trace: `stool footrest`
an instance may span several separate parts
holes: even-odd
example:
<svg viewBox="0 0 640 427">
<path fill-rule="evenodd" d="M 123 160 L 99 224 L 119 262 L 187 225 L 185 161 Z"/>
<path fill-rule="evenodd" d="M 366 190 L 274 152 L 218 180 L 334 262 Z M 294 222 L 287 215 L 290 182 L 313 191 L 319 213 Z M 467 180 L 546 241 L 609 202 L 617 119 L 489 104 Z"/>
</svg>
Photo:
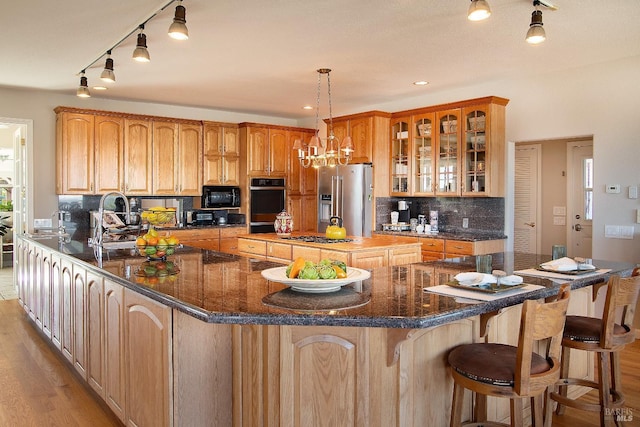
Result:
<svg viewBox="0 0 640 427">
<path fill-rule="evenodd" d="M 549 396 L 551 400 L 555 401 L 562 405 L 582 410 L 594 412 L 600 412 L 602 409 L 600 404 L 592 404 L 580 401 L 580 398 L 576 399 L 572 399 L 553 391 Z M 596 382 L 582 379 L 572 378 L 558 380 L 555 384 L 555 386 L 565 387 L 570 386 L 580 386 L 598 389 L 600 385 Z M 612 408 L 622 407 L 625 401 L 623 393 L 613 389 L 610 389 L 610 394 L 612 398 L 611 405 Z"/>
</svg>

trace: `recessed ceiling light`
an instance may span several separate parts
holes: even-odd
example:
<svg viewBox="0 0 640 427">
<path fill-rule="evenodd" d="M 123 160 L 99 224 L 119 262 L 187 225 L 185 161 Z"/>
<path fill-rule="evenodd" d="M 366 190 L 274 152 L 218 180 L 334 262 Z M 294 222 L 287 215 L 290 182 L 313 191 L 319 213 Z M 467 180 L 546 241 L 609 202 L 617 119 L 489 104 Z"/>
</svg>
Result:
<svg viewBox="0 0 640 427">
<path fill-rule="evenodd" d="M 429 82 L 427 81 L 417 81 L 412 84 L 419 86 L 424 86 L 429 84 Z"/>
<path fill-rule="evenodd" d="M 103 90 L 107 90 L 108 88 L 104 86 L 93 86 L 93 89 L 96 90 L 100 91 Z"/>
<path fill-rule="evenodd" d="M 4 123 L 0 123 L 0 129 L 8 129 L 9 127 L 10 126 Z"/>
<path fill-rule="evenodd" d="M 305 110 L 312 110 L 313 108 L 313 107 L 309 105 L 305 105 L 307 106 L 301 107 Z"/>
</svg>

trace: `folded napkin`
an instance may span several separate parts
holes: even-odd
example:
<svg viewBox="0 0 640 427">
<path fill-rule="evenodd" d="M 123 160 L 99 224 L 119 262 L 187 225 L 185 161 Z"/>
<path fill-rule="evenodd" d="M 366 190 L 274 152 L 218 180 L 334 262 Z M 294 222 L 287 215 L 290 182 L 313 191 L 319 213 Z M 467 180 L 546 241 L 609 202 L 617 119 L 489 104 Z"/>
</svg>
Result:
<svg viewBox="0 0 640 427">
<path fill-rule="evenodd" d="M 596 267 L 590 264 L 582 263 L 578 264 L 574 259 L 568 257 L 565 257 L 547 262 L 540 264 L 540 267 L 547 270 L 561 272 L 580 270 L 595 270 Z"/>
<path fill-rule="evenodd" d="M 494 275 L 489 274 L 474 272 L 464 272 L 456 275 L 455 278 L 461 285 L 468 286 L 478 286 L 482 284 L 497 283 L 497 279 Z M 504 276 L 500 281 L 501 285 L 515 285 L 519 284 L 523 282 L 523 278 L 516 275 Z"/>
</svg>

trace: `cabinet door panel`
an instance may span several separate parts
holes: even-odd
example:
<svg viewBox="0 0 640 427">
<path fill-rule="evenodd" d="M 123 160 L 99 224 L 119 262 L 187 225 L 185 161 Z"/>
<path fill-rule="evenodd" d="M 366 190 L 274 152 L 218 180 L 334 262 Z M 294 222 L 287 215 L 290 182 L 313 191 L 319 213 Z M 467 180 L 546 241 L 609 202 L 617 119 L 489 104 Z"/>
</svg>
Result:
<svg viewBox="0 0 640 427">
<path fill-rule="evenodd" d="M 127 425 L 148 426 L 171 426 L 169 401 L 169 389 L 171 350 L 171 309 L 125 288 L 125 358 L 127 365 L 126 371 L 127 375 L 126 408 Z"/>
<path fill-rule="evenodd" d="M 249 152 L 248 165 L 249 174 L 252 176 L 265 176 L 268 172 L 268 166 L 269 158 L 268 147 L 269 143 L 268 136 L 268 129 L 264 128 L 248 128 L 248 148 Z"/>
<path fill-rule="evenodd" d="M 73 364 L 73 347 L 72 334 L 73 304 L 72 299 L 73 277 L 72 264 L 67 261 L 61 261 L 61 311 L 60 315 L 61 319 L 61 350 L 63 355 Z"/>
<path fill-rule="evenodd" d="M 107 403 L 113 412 L 124 422 L 125 418 L 125 373 L 124 318 L 124 288 L 120 285 L 105 279 L 104 286 L 104 342 L 105 348 L 104 379 L 104 396 Z"/>
<path fill-rule="evenodd" d="M 62 127 L 61 142 L 61 162 L 62 194 L 93 194 L 94 170 L 94 115 L 69 113 L 63 113 L 60 118 Z"/>
<path fill-rule="evenodd" d="M 179 135 L 179 160 L 178 164 L 179 192 L 180 195 L 186 195 L 197 196 L 201 194 L 202 180 L 202 134 L 201 127 L 197 125 L 193 125 L 181 124 Z"/>
<path fill-rule="evenodd" d="M 124 154 L 125 176 L 125 190 L 128 195 L 150 195 L 152 191 L 151 185 L 153 168 L 152 161 L 152 140 L 151 123 L 147 120 L 133 120 L 127 119 L 125 122 L 125 147 Z"/>
<path fill-rule="evenodd" d="M 269 145 L 268 149 L 269 163 L 269 175 L 274 176 L 286 176 L 288 165 L 289 154 L 288 145 L 288 131 L 277 129 L 269 129 Z"/>
<path fill-rule="evenodd" d="M 87 379 L 86 346 L 86 302 L 86 270 L 76 265 L 73 267 L 72 314 L 72 334 L 73 356 L 73 364 L 76 369 L 85 380 Z"/>
<path fill-rule="evenodd" d="M 124 191 L 124 159 L 123 155 L 124 147 L 124 120 L 120 118 L 116 118 L 104 116 L 95 116 L 95 192 L 101 194 L 112 191 Z"/>
<path fill-rule="evenodd" d="M 86 328 L 87 380 L 90 386 L 95 390 L 97 394 L 104 398 L 104 392 L 105 380 L 104 337 L 103 333 L 104 327 L 104 285 L 102 276 L 87 271 L 86 276 L 86 317 L 87 321 Z"/>
<path fill-rule="evenodd" d="M 240 167 L 240 157 L 230 157 L 226 156 L 222 158 L 222 162 L 223 180 L 222 184 L 227 185 L 239 185 Z"/>
<path fill-rule="evenodd" d="M 350 135 L 352 139 L 354 151 L 352 154 L 353 162 L 362 163 L 367 163 L 372 161 L 372 142 L 373 120 L 372 116 L 367 118 L 362 118 L 350 120 Z"/>
<path fill-rule="evenodd" d="M 178 161 L 178 124 L 169 122 L 153 122 L 153 194 L 158 195 L 175 195 L 179 190 L 177 169 Z"/>
</svg>

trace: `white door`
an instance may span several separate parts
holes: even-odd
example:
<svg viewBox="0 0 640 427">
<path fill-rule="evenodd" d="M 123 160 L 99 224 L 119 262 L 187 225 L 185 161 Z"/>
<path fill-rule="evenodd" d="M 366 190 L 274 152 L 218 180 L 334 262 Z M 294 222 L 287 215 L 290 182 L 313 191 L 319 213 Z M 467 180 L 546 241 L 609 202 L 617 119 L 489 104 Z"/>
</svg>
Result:
<svg viewBox="0 0 640 427">
<path fill-rule="evenodd" d="M 541 181 L 540 183 L 541 174 L 539 173 L 541 165 L 541 149 L 540 144 L 515 146 L 515 159 L 514 212 L 514 252 L 537 253 L 541 243 L 540 213 Z"/>
<path fill-rule="evenodd" d="M 592 230 L 593 208 L 593 153 L 592 140 L 570 143 L 567 148 L 568 170 L 568 204 L 570 211 L 568 218 L 569 222 L 567 241 L 569 242 L 567 250 L 568 256 L 575 257 L 592 258 Z"/>
</svg>

